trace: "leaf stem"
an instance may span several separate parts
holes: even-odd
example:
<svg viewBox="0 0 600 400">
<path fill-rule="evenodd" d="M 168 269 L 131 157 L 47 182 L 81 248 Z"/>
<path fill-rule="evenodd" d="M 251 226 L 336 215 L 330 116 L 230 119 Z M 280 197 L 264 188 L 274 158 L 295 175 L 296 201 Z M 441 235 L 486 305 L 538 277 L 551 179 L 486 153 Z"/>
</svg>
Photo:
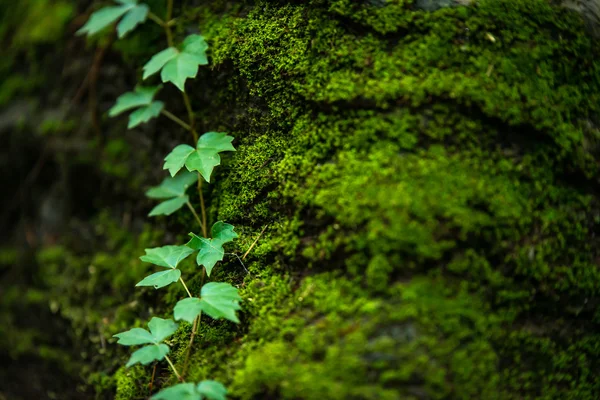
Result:
<svg viewBox="0 0 600 400">
<path fill-rule="evenodd" d="M 201 221 L 198 215 L 189 201 L 186 203 L 188 207 L 193 214 L 196 220 L 199 224 L 204 232 L 205 226 L 203 223 L 203 221 Z"/>
<path fill-rule="evenodd" d="M 170 119 L 181 126 L 185 129 L 191 131 L 191 126 L 170 112 L 164 109 L 162 111 L 161 109 L 161 114 Z"/>
<path fill-rule="evenodd" d="M 202 315 L 202 311 L 200 311 L 199 315 L 195 318 L 190 339 L 187 350 L 186 358 L 185 358 L 183 370 L 183 376 L 185 376 L 187 369 L 191 352 L 192 347 L 194 340 Z M 205 285 L 204 284 L 206 269 L 207 268 L 203 267 L 202 274 L 201 286 Z"/>
<path fill-rule="evenodd" d="M 171 30 L 171 26 L 168 24 L 164 24 L 164 27 L 167 38 L 168 43 L 170 47 L 174 47 L 173 39 L 173 35 Z M 166 21 L 171 21 L 172 17 L 173 9 L 173 0 L 168 0 L 167 7 L 167 12 Z"/>
<path fill-rule="evenodd" d="M 151 380 L 149 386 L 149 393 L 152 393 L 153 385 L 153 384 L 155 377 L 157 366 L 159 364 L 155 363 L 153 368 L 153 372 L 151 378 Z"/>
<path fill-rule="evenodd" d="M 190 127 L 189 131 L 190 130 L 194 138 L 194 145 L 196 145 L 198 140 L 198 134 L 195 129 L 195 117 L 191 104 L 189 97 L 185 91 L 182 93 L 186 109 L 187 110 Z"/>
<path fill-rule="evenodd" d="M 148 14 L 148 18 L 163 28 L 168 24 L 155 14 L 150 11 Z"/>
<path fill-rule="evenodd" d="M 180 281 L 184 287 L 187 293 L 190 298 L 193 297 L 190 292 L 188 288 L 182 278 L 180 277 L 179 279 Z"/>
<path fill-rule="evenodd" d="M 202 228 L 203 236 L 207 238 L 208 238 L 207 219 L 206 210 L 203 193 L 202 189 L 203 183 L 203 178 L 199 172 L 198 174 L 198 184 L 197 184 L 201 207 L 202 221 L 202 225 L 201 223 Z"/>
<path fill-rule="evenodd" d="M 178 372 L 174 365 L 170 359 L 166 354 L 165 357 L 165 358 L 169 364 L 173 371 L 177 377 L 179 381 L 184 382 L 184 380 L 180 374 Z"/>
</svg>

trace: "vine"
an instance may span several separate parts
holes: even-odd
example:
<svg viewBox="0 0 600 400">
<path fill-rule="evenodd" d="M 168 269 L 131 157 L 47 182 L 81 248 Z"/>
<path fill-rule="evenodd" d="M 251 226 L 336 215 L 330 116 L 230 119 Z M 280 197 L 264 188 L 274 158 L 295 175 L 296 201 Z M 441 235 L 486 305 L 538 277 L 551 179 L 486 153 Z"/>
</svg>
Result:
<svg viewBox="0 0 600 400">
<path fill-rule="evenodd" d="M 157 289 L 179 282 L 188 297 L 179 301 L 173 309 L 175 320 L 153 317 L 148 324 L 149 330 L 137 327 L 115 335 L 119 344 L 126 346 L 145 345 L 132 353 L 126 367 L 138 364 L 144 365 L 165 360 L 180 383 L 162 390 L 151 398 L 157 400 L 194 399 L 225 400 L 227 390 L 221 383 L 211 380 L 205 380 L 197 384 L 185 382 L 185 374 L 195 336 L 203 313 L 214 319 L 225 319 L 239 324 L 236 313 L 240 308 L 238 290 L 229 283 L 219 282 L 204 283 L 205 276 L 209 277 L 216 264 L 223 259 L 225 254 L 224 245 L 238 237 L 232 225 L 219 221 L 212 225 L 209 237 L 207 217 L 202 189 L 203 182 L 210 183 L 212 172 L 220 163 L 220 152 L 237 150 L 232 145 L 233 137 L 221 132 L 208 132 L 200 136 L 196 130 L 195 114 L 185 88 L 187 79 L 196 77 L 200 66 L 209 64 L 206 53 L 208 45 L 201 35 L 194 34 L 187 36 L 179 46 L 175 45 L 173 31 L 173 0 L 167 0 L 165 20 L 154 14 L 147 5 L 134 0 L 113 0 L 118 4 L 103 8 L 93 13 L 88 21 L 77 33 L 91 36 L 118 22 L 116 26 L 118 37 L 122 38 L 142 23 L 149 19 L 164 29 L 168 47 L 151 58 L 143 67 L 143 81 L 159 73 L 163 83 L 171 83 L 180 90 L 187 113 L 187 122 L 167 110 L 164 102 L 155 99 L 162 86 L 137 86 L 133 91 L 121 95 L 108 113 L 112 118 L 130 110 L 128 128 L 130 129 L 162 115 L 191 133 L 195 147 L 185 144 L 177 145 L 165 158 L 164 169 L 169 171 L 169 176 L 159 185 L 146 192 L 147 197 L 162 201 L 150 211 L 149 216 L 170 215 L 186 205 L 201 228 L 201 236 L 190 232 L 191 239 L 185 245 L 169 245 L 145 250 L 141 260 L 166 269 L 145 277 L 135 286 L 151 286 Z M 179 319 L 193 324 L 183 368 L 180 373 L 168 355 L 171 348 L 163 341 L 178 330 Z M 196 261 L 202 268 L 202 285 L 199 297 L 195 297 L 186 284 L 178 267 L 179 263 L 192 254 L 197 252 Z M 195 182 L 199 193 L 201 210 L 200 215 L 196 212 L 186 192 Z"/>
</svg>

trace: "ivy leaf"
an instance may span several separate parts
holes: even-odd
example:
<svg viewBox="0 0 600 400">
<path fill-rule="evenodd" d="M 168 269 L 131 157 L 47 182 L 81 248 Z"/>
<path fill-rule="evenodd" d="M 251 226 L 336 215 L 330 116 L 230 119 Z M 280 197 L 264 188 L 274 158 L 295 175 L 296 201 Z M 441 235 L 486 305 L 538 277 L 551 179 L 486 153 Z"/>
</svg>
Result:
<svg viewBox="0 0 600 400">
<path fill-rule="evenodd" d="M 137 1 L 124 1 L 116 0 L 121 5 L 106 7 L 101 9 L 93 13 L 88 21 L 81 29 L 77 31 L 77 35 L 86 35 L 91 36 L 101 31 L 124 16 L 117 28 L 119 38 L 123 38 L 126 34 L 135 28 L 138 24 L 142 23 L 146 20 L 149 10 L 148 6 L 144 4 L 137 4 Z"/>
<path fill-rule="evenodd" d="M 118 37 L 122 38 L 129 32 L 135 29 L 136 26 L 146 21 L 149 11 L 149 7 L 144 4 L 140 4 L 131 9 L 123 18 L 117 26 Z"/>
<path fill-rule="evenodd" d="M 240 323 L 235 313 L 236 310 L 240 310 L 239 302 L 241 299 L 236 288 L 227 283 L 220 283 L 210 282 L 203 286 L 201 292 L 201 298 L 186 298 L 179 301 L 174 308 L 174 316 L 176 320 L 185 320 L 191 324 L 200 312 L 204 312 L 215 319 L 225 318 L 233 322 Z"/>
<path fill-rule="evenodd" d="M 152 395 L 151 400 L 203 400 L 199 392 L 198 392 L 194 383 L 181 383 L 162 390 L 153 396 Z"/>
<path fill-rule="evenodd" d="M 211 400 L 226 400 L 227 390 L 224 385 L 219 382 L 212 380 L 204 380 L 197 385 L 196 390 L 205 398 Z"/>
<path fill-rule="evenodd" d="M 217 262 L 223 260 L 224 254 L 225 254 L 223 246 L 225 243 L 229 242 L 238 237 L 237 233 L 234 230 L 234 226 L 220 221 L 215 223 L 211 229 L 212 240 L 198 236 L 193 233 L 188 234 L 193 238 L 185 245 L 190 248 L 199 251 L 196 260 L 198 265 L 203 265 L 206 269 L 207 275 L 210 276 L 212 270 Z"/>
<path fill-rule="evenodd" d="M 181 271 L 178 269 L 172 269 L 174 270 L 161 271 L 150 275 L 145 278 L 141 281 L 136 284 L 136 287 L 145 286 L 152 286 L 157 289 L 170 285 L 170 284 L 178 281 L 181 275 Z"/>
<path fill-rule="evenodd" d="M 128 126 L 129 130 L 158 116 L 164 107 L 164 103 L 160 101 L 154 101 L 153 99 L 156 94 L 161 88 L 160 86 L 152 87 L 142 87 L 138 86 L 131 92 L 125 93 L 118 98 L 116 103 L 109 111 L 109 116 L 114 117 L 126 111 L 138 108 L 130 116 Z"/>
<path fill-rule="evenodd" d="M 162 390 L 151 398 L 153 400 L 201 400 L 205 399 L 212 400 L 226 400 L 227 389 L 222 384 L 216 381 L 209 380 L 205 380 L 196 385 L 193 383 L 183 383 L 172 386 Z"/>
<path fill-rule="evenodd" d="M 206 181 L 210 183 L 210 177 L 215 166 L 220 165 L 221 159 L 219 153 L 225 151 L 237 151 L 231 143 L 234 138 L 222 132 L 207 132 L 200 137 L 197 143 L 196 149 L 186 145 L 179 145 L 172 150 L 165 158 L 165 163 L 162 169 L 168 169 L 172 176 L 176 174 L 185 165 L 189 172 L 198 171 Z"/>
<path fill-rule="evenodd" d="M 129 367 L 138 363 L 146 365 L 156 360 L 162 360 L 169 352 L 169 347 L 165 344 L 159 344 L 157 345 L 151 345 L 143 347 L 135 351 L 131 356 L 125 367 Z"/>
<path fill-rule="evenodd" d="M 187 78 L 195 78 L 198 72 L 199 66 L 208 64 L 206 53 L 208 45 L 202 36 L 194 34 L 187 37 L 183 43 L 181 49 L 171 47 L 156 54 L 150 60 L 143 68 L 144 72 L 143 77 L 144 80 L 161 70 L 161 76 L 162 82 L 171 82 L 183 92 Z"/>
<path fill-rule="evenodd" d="M 145 249 L 146 254 L 140 257 L 140 260 L 164 267 L 169 268 L 176 268 L 179 263 L 195 251 L 187 246 L 181 246 L 169 245 L 156 248 Z"/>
<path fill-rule="evenodd" d="M 238 293 L 238 289 L 228 283 L 220 282 L 209 282 L 202 287 L 201 291 L 202 311 L 204 312 L 214 319 L 224 318 L 239 324 L 239 320 L 234 312 L 241 309 L 239 302 L 241 298 Z"/>
<path fill-rule="evenodd" d="M 116 337 L 119 339 L 116 343 L 126 346 L 154 343 L 154 338 L 152 334 L 146 330 L 142 328 L 134 328 L 132 329 L 115 335 L 112 337 Z"/>
<path fill-rule="evenodd" d="M 169 177 L 163 180 L 161 184 L 148 190 L 146 193 L 146 197 L 157 199 L 168 199 L 153 208 L 149 214 L 149 216 L 163 215 L 169 215 L 178 210 L 189 201 L 189 197 L 185 193 L 188 187 L 197 181 L 198 175 L 187 171 L 183 171 L 174 177 Z"/>
<path fill-rule="evenodd" d="M 192 323 L 202 310 L 202 305 L 201 299 L 194 297 L 189 297 L 178 301 L 173 310 L 175 320 L 183 320 Z"/>
<path fill-rule="evenodd" d="M 155 343 L 159 343 L 163 341 L 167 337 L 173 334 L 177 329 L 179 325 L 170 319 L 162 319 L 154 316 L 148 324 L 148 326 L 155 340 Z"/>
</svg>

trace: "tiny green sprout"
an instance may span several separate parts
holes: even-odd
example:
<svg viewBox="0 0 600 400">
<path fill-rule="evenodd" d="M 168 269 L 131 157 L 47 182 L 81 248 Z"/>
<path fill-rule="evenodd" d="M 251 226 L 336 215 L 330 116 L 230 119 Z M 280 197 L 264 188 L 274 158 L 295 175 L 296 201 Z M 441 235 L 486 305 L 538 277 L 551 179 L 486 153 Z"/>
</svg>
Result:
<svg viewBox="0 0 600 400">
<path fill-rule="evenodd" d="M 168 177 L 163 180 L 160 185 L 149 189 L 146 193 L 147 197 L 155 199 L 167 199 L 159 204 L 150 211 L 149 216 L 165 215 L 169 215 L 180 209 L 182 207 L 189 202 L 189 197 L 185 194 L 187 189 L 198 180 L 198 175 L 187 171 L 182 171 L 182 172 L 173 177 Z"/>
<path fill-rule="evenodd" d="M 136 284 L 136 286 L 152 286 L 156 289 L 164 287 L 179 280 L 181 276 L 181 271 L 176 267 L 181 261 L 195 251 L 186 246 L 177 246 L 169 245 L 157 248 L 145 249 L 146 255 L 140 257 L 141 260 L 150 263 L 167 268 L 168 270 L 155 273 L 148 276 Z"/>
<path fill-rule="evenodd" d="M 200 65 L 207 65 L 208 63 L 206 52 L 208 45 L 205 40 L 201 35 L 194 34 L 187 37 L 184 41 L 180 49 L 174 47 L 170 47 L 154 55 L 146 64 L 143 68 L 144 72 L 143 77 L 144 80 L 160 71 L 162 82 L 171 82 L 184 93 L 185 82 L 189 78 L 195 78 L 198 72 Z"/>
<path fill-rule="evenodd" d="M 215 319 L 223 318 L 236 323 L 240 322 L 235 312 L 241 309 L 239 302 L 241 299 L 238 293 L 238 289 L 228 283 L 218 282 L 209 282 L 202 287 L 201 292 L 201 298 L 192 297 L 183 299 L 178 302 L 174 308 L 174 316 L 176 320 L 183 320 L 192 323 L 197 316 L 202 312 Z"/>
<path fill-rule="evenodd" d="M 173 334 L 177 330 L 178 326 L 173 320 L 169 320 L 153 317 L 148 324 L 150 331 L 140 328 L 135 328 L 112 336 L 119 339 L 117 343 L 126 346 L 150 344 L 135 351 L 127 362 L 126 367 L 139 363 L 146 365 L 156 360 L 163 360 L 169 352 L 169 348 L 166 344 L 162 343 L 165 339 Z"/>
<path fill-rule="evenodd" d="M 198 384 L 190 383 L 182 383 L 162 390 L 151 398 L 151 400 L 205 400 L 226 400 L 227 389 L 220 383 L 212 380 L 204 380 Z"/>
<path fill-rule="evenodd" d="M 81 29 L 77 31 L 77 35 L 86 35 L 91 36 L 101 31 L 118 20 L 119 18 L 123 17 L 117 26 L 117 30 L 119 38 L 123 38 L 127 33 L 133 30 L 140 24 L 146 21 L 149 11 L 149 7 L 144 4 L 138 4 L 138 0 L 115 0 L 121 5 L 115 6 L 105 7 L 93 13 L 87 23 Z"/>
<path fill-rule="evenodd" d="M 165 161 L 163 169 L 169 170 L 172 177 L 185 166 L 190 172 L 194 171 L 198 171 L 208 183 L 210 179 L 214 167 L 220 165 L 221 159 L 219 153 L 225 151 L 236 151 L 231 142 L 235 139 L 223 132 L 207 132 L 200 137 L 195 148 L 191 146 L 182 144 L 177 146 L 165 157 Z"/>
<path fill-rule="evenodd" d="M 198 265 L 203 265 L 206 269 L 207 275 L 209 276 L 216 263 L 223 260 L 225 252 L 223 246 L 226 243 L 233 241 L 238 235 L 234 230 L 234 226 L 220 221 L 214 224 L 211 229 L 212 238 L 210 239 L 201 237 L 192 233 L 189 235 L 193 238 L 185 245 L 192 249 L 199 251 L 196 260 Z"/>
<path fill-rule="evenodd" d="M 161 88 L 160 86 L 152 87 L 144 87 L 138 86 L 131 92 L 125 93 L 118 98 L 116 103 L 109 111 L 109 116 L 114 117 L 124 112 L 133 109 L 137 109 L 130 114 L 128 126 L 129 130 L 158 116 L 164 108 L 164 103 L 160 101 L 153 101 L 154 97 Z"/>
</svg>

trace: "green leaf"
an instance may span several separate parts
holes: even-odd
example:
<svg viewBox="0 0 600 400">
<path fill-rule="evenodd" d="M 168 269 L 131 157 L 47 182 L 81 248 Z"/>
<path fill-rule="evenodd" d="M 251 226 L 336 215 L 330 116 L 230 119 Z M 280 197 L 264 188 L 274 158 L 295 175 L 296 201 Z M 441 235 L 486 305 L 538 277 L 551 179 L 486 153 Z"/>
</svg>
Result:
<svg viewBox="0 0 600 400">
<path fill-rule="evenodd" d="M 179 53 L 177 49 L 173 47 L 169 47 L 153 56 L 148 63 L 145 64 L 143 68 L 144 73 L 143 76 L 143 80 L 144 80 L 153 75 L 162 69 L 166 63 L 176 57 Z"/>
<path fill-rule="evenodd" d="M 133 112 L 130 116 L 128 125 L 128 129 L 131 129 L 143 123 L 147 122 L 151 119 L 159 116 L 164 107 L 164 103 L 160 101 L 153 101 L 150 105 L 141 108 Z"/>
<path fill-rule="evenodd" d="M 117 26 L 118 37 L 122 38 L 129 32 L 135 29 L 136 26 L 146 21 L 149 11 L 149 7 L 144 4 L 140 4 L 131 9 L 123 18 Z"/>
<path fill-rule="evenodd" d="M 220 165 L 221 160 L 219 152 L 228 151 L 237 151 L 231 143 L 234 138 L 222 132 L 209 132 L 202 135 L 198 141 L 196 151 L 190 154 L 187 159 L 185 164 L 188 171 L 199 171 L 205 180 L 209 182 L 214 167 Z"/>
<path fill-rule="evenodd" d="M 148 324 L 148 326 L 155 340 L 155 343 L 159 343 L 163 341 L 167 337 L 173 334 L 177 329 L 179 325 L 170 319 L 162 319 L 154 316 Z"/>
<path fill-rule="evenodd" d="M 236 238 L 238 238 L 238 234 L 233 230 L 235 229 L 233 225 L 225 223 L 221 221 L 219 221 L 212 225 L 211 232 L 213 242 L 218 242 L 222 244 L 232 241 Z"/>
<path fill-rule="evenodd" d="M 203 265 L 206 269 L 207 275 L 210 276 L 212 270 L 217 262 L 223 260 L 224 254 L 225 254 L 223 246 L 226 243 L 231 241 L 238 236 L 232 225 L 220 221 L 215 223 L 211 229 L 212 239 L 203 238 L 198 236 L 193 233 L 188 234 L 193 238 L 185 245 L 188 247 L 199 251 L 196 260 L 198 265 Z"/>
<path fill-rule="evenodd" d="M 239 324 L 239 320 L 234 312 L 241 309 L 239 302 L 241 299 L 236 288 L 228 283 L 218 282 L 209 282 L 202 287 L 201 292 L 201 299 L 202 311 L 215 319 L 224 318 Z"/>
<path fill-rule="evenodd" d="M 186 171 L 183 171 L 174 177 L 169 177 L 164 179 L 159 186 L 152 188 L 146 192 L 146 197 L 157 199 L 164 199 L 184 196 L 187 189 L 198 180 L 197 174 Z"/>
<path fill-rule="evenodd" d="M 151 216 L 166 215 L 170 215 L 185 205 L 189 200 L 188 196 L 182 196 L 184 197 L 179 197 L 171 199 L 161 203 L 152 209 L 148 215 Z"/>
<path fill-rule="evenodd" d="M 227 389 L 220 383 L 210 380 L 205 380 L 196 385 L 193 383 L 181 383 L 162 390 L 150 398 L 153 400 L 201 400 L 205 399 L 212 400 L 226 400 Z"/>
<path fill-rule="evenodd" d="M 228 151 L 237 151 L 231 143 L 234 138 L 222 132 L 207 132 L 200 137 L 197 143 L 196 149 L 186 145 L 177 145 L 165 158 L 163 169 L 168 169 L 172 176 L 175 174 L 185 165 L 190 172 L 197 171 L 202 175 L 207 182 L 210 182 L 210 177 L 215 166 L 220 165 L 221 160 L 219 152 Z"/>
<path fill-rule="evenodd" d="M 211 400 L 226 400 L 227 390 L 224 385 L 219 382 L 212 380 L 204 380 L 197 385 L 196 390 L 205 398 Z"/>
<path fill-rule="evenodd" d="M 192 323 L 194 320 L 202 310 L 201 299 L 193 297 L 193 298 L 188 297 L 179 301 L 174 308 L 174 316 L 175 320 L 183 320 Z"/>
<path fill-rule="evenodd" d="M 131 356 L 125 367 L 129 367 L 138 363 L 146 365 L 156 360 L 162 360 L 169 352 L 169 347 L 165 344 L 159 344 L 157 345 L 151 345 L 143 347 L 135 351 Z"/>
<path fill-rule="evenodd" d="M 151 400 L 202 400 L 202 395 L 198 392 L 194 383 L 181 383 L 162 390 L 153 396 L 152 395 Z"/>
<path fill-rule="evenodd" d="M 146 255 L 139 257 L 142 261 L 169 268 L 176 268 L 179 263 L 195 251 L 187 246 L 181 246 L 169 245 L 156 248 L 145 249 Z"/>
<path fill-rule="evenodd" d="M 155 342 L 154 337 L 151 333 L 146 330 L 142 328 L 135 328 L 112 336 L 119 339 L 116 343 L 127 346 L 144 344 L 153 343 Z"/>
<path fill-rule="evenodd" d="M 168 199 L 155 207 L 150 211 L 149 216 L 164 215 L 169 215 L 181 208 L 189 201 L 189 197 L 185 195 L 185 192 L 189 186 L 196 182 L 198 178 L 196 174 L 186 171 L 182 171 L 176 176 L 167 178 L 158 186 L 149 189 L 146 193 L 147 197 L 158 199 Z"/>
<path fill-rule="evenodd" d="M 161 87 L 160 86 L 152 87 L 138 87 L 132 92 L 125 93 L 118 98 L 116 103 L 109 111 L 109 116 L 114 117 L 126 111 L 137 108 L 139 108 L 130 115 L 128 127 L 130 129 L 148 121 L 153 118 L 158 116 L 164 107 L 164 103 L 160 101 L 153 101 L 154 97 Z"/>
<path fill-rule="evenodd" d="M 184 40 L 181 50 L 171 47 L 156 54 L 144 67 L 144 72 L 143 79 L 145 79 L 161 70 L 161 78 L 163 82 L 171 82 L 183 92 L 187 78 L 195 78 L 199 69 L 199 65 L 205 65 L 209 63 L 206 54 L 208 45 L 202 36 L 198 35 L 190 35 Z"/>
<path fill-rule="evenodd" d="M 181 271 L 178 269 L 172 269 L 174 270 L 161 271 L 150 275 L 145 278 L 141 281 L 136 284 L 136 287 L 143 286 L 152 286 L 157 289 L 167 286 L 170 284 L 178 281 L 181 275 Z"/>
<path fill-rule="evenodd" d="M 110 25 L 134 7 L 134 4 L 124 4 L 120 6 L 105 7 L 93 13 L 85 25 L 77 31 L 76 35 L 86 35 L 91 36 L 99 32 Z"/>
<path fill-rule="evenodd" d="M 195 151 L 195 149 L 188 145 L 183 144 L 177 146 L 165 157 L 165 161 L 163 169 L 168 169 L 172 177 L 176 175 L 179 170 L 183 167 L 189 155 Z"/>
</svg>

